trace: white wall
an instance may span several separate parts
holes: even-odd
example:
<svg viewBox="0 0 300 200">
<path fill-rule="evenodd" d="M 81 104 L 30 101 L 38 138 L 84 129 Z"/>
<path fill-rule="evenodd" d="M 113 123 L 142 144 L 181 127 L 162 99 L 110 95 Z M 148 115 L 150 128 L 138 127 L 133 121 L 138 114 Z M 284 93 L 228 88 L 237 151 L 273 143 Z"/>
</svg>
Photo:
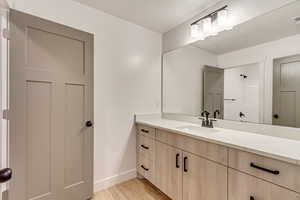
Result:
<svg viewBox="0 0 300 200">
<path fill-rule="evenodd" d="M 193 115 L 200 115 L 202 110 L 203 94 L 203 69 L 204 65 L 215 66 L 217 65 L 217 59 L 216 55 L 210 53 L 202 50 L 196 47 L 190 46 L 186 46 L 186 47 L 175 50 L 164 55 L 163 82 L 163 111 L 166 113 L 177 113 Z"/>
<path fill-rule="evenodd" d="M 216 5 L 204 11 L 198 15 L 182 24 L 174 28 L 168 32 L 163 35 L 163 53 L 186 45 L 195 42 L 195 39 L 190 37 L 190 24 L 196 20 L 208 14 L 225 5 L 228 5 L 228 9 L 230 14 L 231 20 L 232 25 L 238 25 L 263 14 L 269 12 L 273 10 L 281 7 L 289 3 L 296 1 L 297 0 L 273 0 L 269 1 L 257 0 L 220 0 Z"/>
<path fill-rule="evenodd" d="M 95 94 L 94 104 L 95 115 L 95 152 L 94 156 L 95 160 L 94 166 L 95 170 L 94 176 L 96 185 L 96 190 L 125 178 L 131 177 L 135 175 L 135 164 L 136 156 L 134 120 L 134 113 L 149 113 L 160 112 L 161 88 L 160 78 L 161 68 L 161 35 L 120 19 L 69 0 L 10 0 L 9 3 L 12 8 L 63 24 L 95 34 L 95 46 L 94 50 L 95 56 L 95 72 L 94 76 Z"/>
<path fill-rule="evenodd" d="M 232 52 L 218 56 L 218 60 L 219 66 L 226 68 L 254 63 L 261 63 L 264 67 L 264 71 L 263 84 L 265 89 L 263 92 L 263 122 L 270 124 L 272 123 L 272 109 L 273 77 L 273 63 L 274 59 L 279 58 L 300 54 L 300 34 L 297 35 L 266 43 L 252 47 Z"/>
</svg>

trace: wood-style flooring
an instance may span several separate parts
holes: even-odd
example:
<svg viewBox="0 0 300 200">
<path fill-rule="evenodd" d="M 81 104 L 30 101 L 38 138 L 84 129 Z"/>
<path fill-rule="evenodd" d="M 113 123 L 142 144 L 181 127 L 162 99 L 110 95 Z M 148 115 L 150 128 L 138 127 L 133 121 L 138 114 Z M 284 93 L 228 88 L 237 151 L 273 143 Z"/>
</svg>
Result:
<svg viewBox="0 0 300 200">
<path fill-rule="evenodd" d="M 96 193 L 95 194 L 93 199 L 91 200 L 170 200 L 167 196 L 163 194 L 157 189 L 147 181 L 143 179 L 133 179 L 128 181 L 114 186 Z"/>
</svg>

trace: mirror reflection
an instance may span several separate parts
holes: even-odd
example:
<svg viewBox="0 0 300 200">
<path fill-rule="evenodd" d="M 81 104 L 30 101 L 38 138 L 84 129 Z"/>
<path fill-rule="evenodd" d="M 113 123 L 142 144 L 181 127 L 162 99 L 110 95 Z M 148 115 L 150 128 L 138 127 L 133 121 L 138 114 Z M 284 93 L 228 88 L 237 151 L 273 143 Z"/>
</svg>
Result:
<svg viewBox="0 0 300 200">
<path fill-rule="evenodd" d="M 164 54 L 163 63 L 163 113 L 173 113 L 205 117 L 207 115 L 212 118 L 254 123 L 261 123 L 293 127 L 300 127 L 300 28 L 300 24 L 297 20 L 300 8 L 300 3 L 298 2 L 284 7 L 235 27 L 234 29 L 178 49 Z"/>
</svg>

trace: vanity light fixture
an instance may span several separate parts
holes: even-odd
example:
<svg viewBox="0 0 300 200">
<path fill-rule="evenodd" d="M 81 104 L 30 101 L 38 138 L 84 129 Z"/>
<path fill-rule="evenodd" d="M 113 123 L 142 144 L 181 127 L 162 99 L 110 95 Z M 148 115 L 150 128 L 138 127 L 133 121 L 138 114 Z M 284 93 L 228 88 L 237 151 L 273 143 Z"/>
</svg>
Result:
<svg viewBox="0 0 300 200">
<path fill-rule="evenodd" d="M 220 31 L 227 30 L 231 29 L 233 27 L 229 27 L 229 23 L 227 5 L 223 7 L 201 18 L 197 20 L 191 24 L 191 37 L 200 39 L 204 39 L 209 36 L 217 35 Z"/>
</svg>

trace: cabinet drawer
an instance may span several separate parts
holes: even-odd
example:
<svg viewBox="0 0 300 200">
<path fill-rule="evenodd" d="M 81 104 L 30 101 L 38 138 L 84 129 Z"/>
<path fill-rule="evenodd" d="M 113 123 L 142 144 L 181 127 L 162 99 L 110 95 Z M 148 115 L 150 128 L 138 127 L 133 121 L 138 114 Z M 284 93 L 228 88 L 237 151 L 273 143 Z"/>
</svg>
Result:
<svg viewBox="0 0 300 200">
<path fill-rule="evenodd" d="M 264 181 L 260 179 L 229 168 L 228 182 L 229 186 L 228 188 L 229 196 L 228 200 L 300 200 L 300 195 L 297 193 L 286 189 L 268 182 Z"/>
<path fill-rule="evenodd" d="M 138 134 L 137 139 L 138 140 L 137 145 L 137 169 L 138 173 L 148 180 L 154 184 L 155 176 L 154 177 L 155 171 L 155 140 L 151 138 L 147 137 L 142 134 Z"/>
<path fill-rule="evenodd" d="M 300 166 L 295 165 L 269 158 L 246 152 L 234 149 L 229 149 L 229 165 L 230 167 L 257 177 L 264 179 L 268 181 L 290 189 L 297 192 L 300 192 Z"/>
<path fill-rule="evenodd" d="M 139 159 L 137 163 L 137 169 L 138 173 L 148 180 L 154 184 L 155 184 L 155 162 L 146 158 L 147 157 L 139 157 Z"/>
<path fill-rule="evenodd" d="M 214 161 L 222 164 L 227 166 L 227 161 L 228 161 L 227 157 L 228 155 L 227 147 L 195 139 L 185 136 L 177 134 L 159 130 L 157 130 L 156 137 L 157 140 L 183 150 Z"/>
<path fill-rule="evenodd" d="M 142 158 L 143 157 L 144 157 L 150 160 L 153 160 L 154 162 L 154 155 L 155 151 L 154 150 L 155 144 L 155 140 L 140 134 L 138 137 L 138 144 L 137 150 L 138 148 L 138 152 Z"/>
<path fill-rule="evenodd" d="M 147 127 L 149 126 L 139 125 L 139 124 L 137 125 L 138 133 L 147 137 L 154 138 L 155 138 L 155 128 Z"/>
</svg>

